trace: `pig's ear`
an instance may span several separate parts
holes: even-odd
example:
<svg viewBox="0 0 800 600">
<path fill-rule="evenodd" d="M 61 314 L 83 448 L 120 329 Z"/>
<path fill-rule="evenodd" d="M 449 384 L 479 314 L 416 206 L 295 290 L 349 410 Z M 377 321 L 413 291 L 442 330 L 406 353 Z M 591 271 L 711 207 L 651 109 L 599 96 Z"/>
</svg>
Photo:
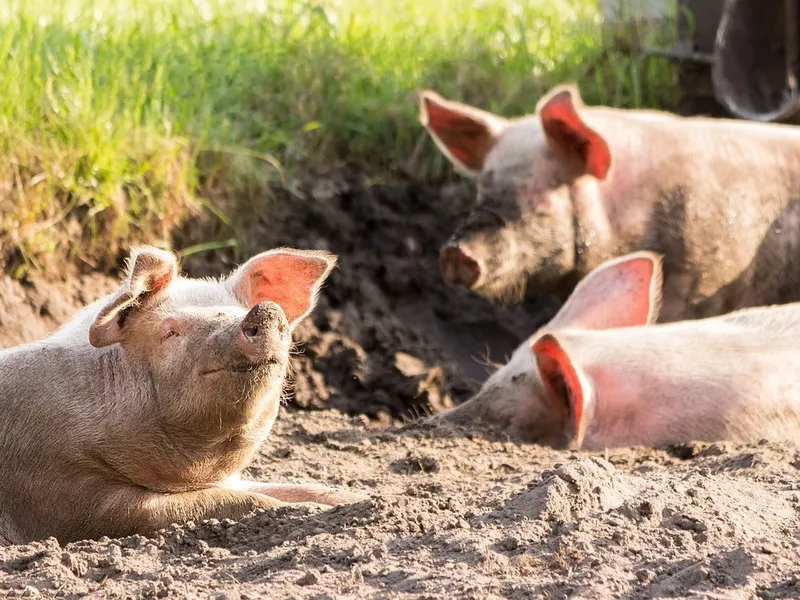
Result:
<svg viewBox="0 0 800 600">
<path fill-rule="evenodd" d="M 577 112 L 583 105 L 577 88 L 573 85 L 563 85 L 556 88 L 540 100 L 536 108 L 543 128 L 551 147 L 555 152 L 576 164 L 583 172 L 588 173 L 599 179 L 605 179 L 611 165 L 611 153 L 608 145 L 602 136 L 588 126 Z"/>
<path fill-rule="evenodd" d="M 420 121 L 429 133 L 438 147 L 451 162 L 457 170 L 470 177 L 476 177 L 482 169 L 486 157 L 507 124 L 505 119 L 470 106 L 445 99 L 433 91 L 424 90 L 419 93 Z"/>
<path fill-rule="evenodd" d="M 293 326 L 309 313 L 315 305 L 320 287 L 336 264 L 336 257 L 329 252 L 282 248 L 262 253 L 252 258 L 239 268 L 226 280 L 226 284 L 239 302 L 249 307 L 265 301 L 272 301 L 282 307 L 291 326 Z"/>
<path fill-rule="evenodd" d="M 164 293 L 177 274 L 178 265 L 174 254 L 149 246 L 141 246 L 132 250 L 127 262 L 127 277 L 122 287 L 101 310 L 90 327 L 89 332 L 89 340 L 92 346 L 103 347 L 122 341 L 126 321 L 132 311 L 140 307 L 157 301 Z"/>
<path fill-rule="evenodd" d="M 660 311 L 662 283 L 662 259 L 660 255 L 647 251 L 639 251 L 607 261 L 596 268 L 579 283 L 557 314 L 546 326 L 550 329 L 567 328 L 590 329 L 606 329 L 653 324 Z"/>
<path fill-rule="evenodd" d="M 577 449 L 581 447 L 589 418 L 588 406 L 592 400 L 590 387 L 578 366 L 574 364 L 557 337 L 552 334 L 545 334 L 534 341 L 531 346 L 536 366 L 545 389 L 546 400 L 552 413 L 557 419 L 565 424 L 568 443 L 570 448 Z"/>
</svg>

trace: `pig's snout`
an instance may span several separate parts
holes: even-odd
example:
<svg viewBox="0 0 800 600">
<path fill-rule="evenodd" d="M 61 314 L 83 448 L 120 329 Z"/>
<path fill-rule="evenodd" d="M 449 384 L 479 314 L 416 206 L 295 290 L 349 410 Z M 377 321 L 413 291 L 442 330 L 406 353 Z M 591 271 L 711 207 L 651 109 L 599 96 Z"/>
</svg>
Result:
<svg viewBox="0 0 800 600">
<path fill-rule="evenodd" d="M 462 245 L 452 243 L 443 247 L 440 252 L 440 265 L 443 277 L 447 283 L 454 285 L 459 285 L 471 288 L 475 286 L 481 278 L 482 266 L 480 261 L 470 254 L 469 250 Z"/>
<path fill-rule="evenodd" d="M 237 345 L 239 350 L 250 360 L 255 363 L 266 362 L 281 362 L 283 355 L 287 353 L 289 338 L 289 323 L 283 311 L 277 304 L 270 302 L 263 302 L 254 306 L 245 317 L 240 325 L 237 337 Z"/>
</svg>

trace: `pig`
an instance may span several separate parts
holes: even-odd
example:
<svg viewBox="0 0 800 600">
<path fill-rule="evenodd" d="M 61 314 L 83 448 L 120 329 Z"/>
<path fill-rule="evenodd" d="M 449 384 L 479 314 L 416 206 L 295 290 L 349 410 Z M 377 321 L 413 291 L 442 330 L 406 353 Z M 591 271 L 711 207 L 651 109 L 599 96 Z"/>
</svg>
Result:
<svg viewBox="0 0 800 600">
<path fill-rule="evenodd" d="M 132 248 L 123 282 L 116 292 L 89 305 L 46 339 L 1 351 L 0 359 L 0 544 L 20 543 L 55 536 L 60 542 L 150 533 L 176 522 L 214 518 L 237 519 L 256 509 L 269 509 L 294 503 L 323 507 L 365 499 L 361 494 L 314 485 L 273 484 L 246 480 L 240 475 L 270 431 L 278 413 L 289 365 L 293 329 L 315 306 L 320 288 L 337 261 L 329 252 L 279 248 L 257 254 L 226 277 L 216 280 L 180 277 L 176 255 L 151 246 Z"/>
<path fill-rule="evenodd" d="M 660 446 L 697 441 L 800 440 L 800 303 L 743 309 L 724 315 L 696 320 L 656 324 L 661 294 L 663 257 L 645 250 L 608 260 L 583 279 L 553 319 L 517 348 L 507 363 L 491 375 L 474 397 L 455 408 L 430 418 L 433 423 L 474 424 L 482 421 L 497 425 L 515 439 L 563 449 L 600 449 L 627 446 Z"/>
<path fill-rule="evenodd" d="M 501 304 L 513 305 L 527 296 L 549 296 L 562 303 L 580 280 L 606 260 L 643 249 L 663 255 L 663 299 L 659 322 L 716 316 L 741 308 L 800 301 L 800 147 L 800 127 L 700 117 L 684 118 L 665 112 L 585 106 L 575 84 L 558 85 L 539 100 L 534 114 L 512 120 L 447 99 L 428 89 L 420 92 L 420 122 L 453 166 L 476 183 L 477 199 L 474 209 L 439 252 L 444 281 Z"/>
</svg>

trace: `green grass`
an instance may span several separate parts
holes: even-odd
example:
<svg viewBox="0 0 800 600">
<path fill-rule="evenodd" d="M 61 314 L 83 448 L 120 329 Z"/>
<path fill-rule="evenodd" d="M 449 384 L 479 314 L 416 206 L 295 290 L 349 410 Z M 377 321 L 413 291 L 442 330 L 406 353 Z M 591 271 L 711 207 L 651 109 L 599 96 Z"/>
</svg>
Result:
<svg viewBox="0 0 800 600">
<path fill-rule="evenodd" d="M 20 272 L 48 256 L 69 256 L 100 265 L 115 261 L 118 248 L 140 240 L 167 244 L 171 230 L 188 212 L 207 211 L 225 221 L 233 216 L 236 198 L 257 199 L 311 165 L 348 161 L 379 178 L 410 176 L 433 181 L 452 174 L 418 125 L 415 92 L 422 87 L 510 116 L 530 112 L 545 89 L 564 80 L 578 81 L 586 102 L 629 107 L 670 105 L 675 99 L 675 72 L 663 60 L 643 57 L 602 32 L 595 2 L 587 0 L 484 0 L 470 3 L 457 0 L 330 0 L 322 2 L 292 2 L 288 0 L 13 0 L 0 8 L 0 207 L 0 267 Z"/>
</svg>

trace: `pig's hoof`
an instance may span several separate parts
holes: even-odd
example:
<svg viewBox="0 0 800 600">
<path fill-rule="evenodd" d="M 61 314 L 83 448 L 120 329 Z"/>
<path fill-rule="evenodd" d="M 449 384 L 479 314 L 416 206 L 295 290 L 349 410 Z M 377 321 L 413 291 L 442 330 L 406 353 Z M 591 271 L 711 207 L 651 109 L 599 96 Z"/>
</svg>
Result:
<svg viewBox="0 0 800 600">
<path fill-rule="evenodd" d="M 333 489 L 315 489 L 303 494 L 303 499 L 313 503 L 318 503 L 326 506 L 326 508 L 333 506 L 360 502 L 369 500 L 369 496 L 362 494 Z"/>
<path fill-rule="evenodd" d="M 332 506 L 342 504 L 356 503 L 366 501 L 370 499 L 369 495 L 335 490 L 331 490 L 331 497 L 325 499 L 325 502 Z"/>
</svg>

